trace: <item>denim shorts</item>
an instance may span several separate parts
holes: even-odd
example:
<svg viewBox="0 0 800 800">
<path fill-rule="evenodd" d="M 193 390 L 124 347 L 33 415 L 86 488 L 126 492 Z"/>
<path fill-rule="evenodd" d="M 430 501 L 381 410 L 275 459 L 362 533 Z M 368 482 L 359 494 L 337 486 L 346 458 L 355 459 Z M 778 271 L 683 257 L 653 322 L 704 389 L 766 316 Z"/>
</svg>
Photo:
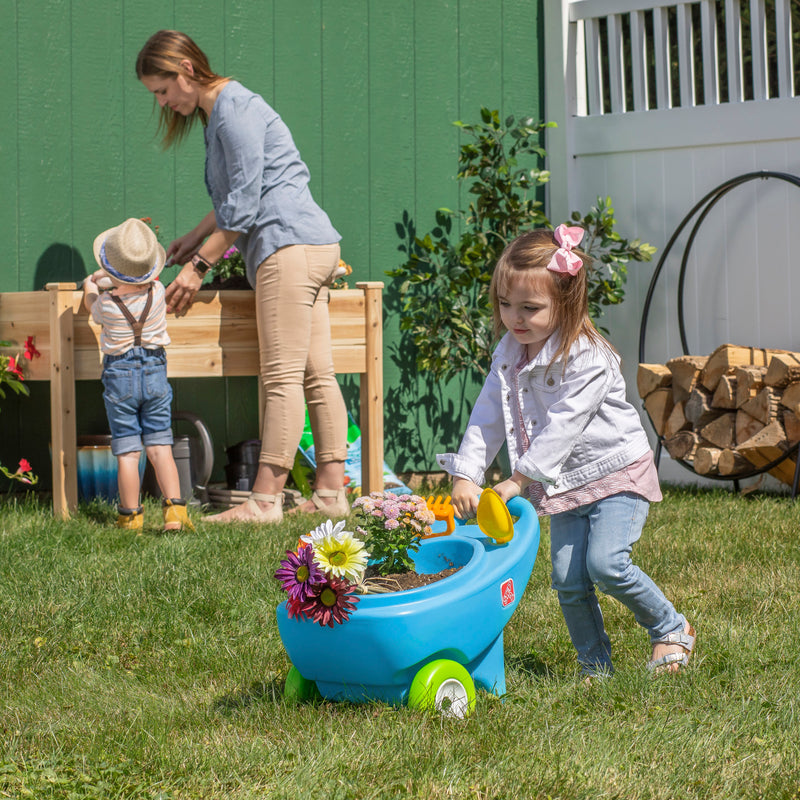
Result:
<svg viewBox="0 0 800 800">
<path fill-rule="evenodd" d="M 105 355 L 102 379 L 104 391 L 103 396 L 112 438 L 111 446 L 114 456 L 139 451 L 145 447 L 153 445 L 172 445 L 173 441 L 171 408 L 172 390 L 167 378 L 165 348 L 151 349 L 134 347 L 122 355 Z"/>
</svg>

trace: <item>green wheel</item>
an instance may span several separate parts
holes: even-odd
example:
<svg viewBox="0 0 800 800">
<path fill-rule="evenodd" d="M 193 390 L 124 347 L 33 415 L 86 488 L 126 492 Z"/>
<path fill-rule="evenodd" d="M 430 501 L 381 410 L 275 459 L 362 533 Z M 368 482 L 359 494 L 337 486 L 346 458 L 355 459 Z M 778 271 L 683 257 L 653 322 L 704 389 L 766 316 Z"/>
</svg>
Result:
<svg viewBox="0 0 800 800">
<path fill-rule="evenodd" d="M 464 718 L 474 711 L 476 696 L 474 683 L 468 671 L 459 663 L 444 658 L 425 665 L 416 675 L 410 687 L 408 705 L 413 708 L 435 710 L 447 717 Z"/>
<path fill-rule="evenodd" d="M 320 694 L 314 681 L 304 678 L 300 673 L 295 666 L 292 665 L 287 675 L 284 690 L 284 697 L 287 701 L 294 702 L 307 702 L 317 700 L 321 698 Z"/>
</svg>

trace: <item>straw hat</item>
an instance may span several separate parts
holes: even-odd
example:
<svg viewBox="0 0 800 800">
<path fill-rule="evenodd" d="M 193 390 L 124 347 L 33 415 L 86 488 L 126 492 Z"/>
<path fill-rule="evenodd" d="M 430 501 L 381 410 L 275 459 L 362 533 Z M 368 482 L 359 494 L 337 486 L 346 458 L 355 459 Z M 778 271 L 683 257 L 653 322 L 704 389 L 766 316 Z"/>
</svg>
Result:
<svg viewBox="0 0 800 800">
<path fill-rule="evenodd" d="M 156 279 L 164 267 L 166 259 L 165 249 L 158 243 L 155 233 L 141 219 L 131 218 L 121 224 L 102 233 L 94 240 L 93 249 L 95 258 L 99 266 L 105 270 L 112 279 L 126 285 L 132 285 L 148 283 Z"/>
</svg>

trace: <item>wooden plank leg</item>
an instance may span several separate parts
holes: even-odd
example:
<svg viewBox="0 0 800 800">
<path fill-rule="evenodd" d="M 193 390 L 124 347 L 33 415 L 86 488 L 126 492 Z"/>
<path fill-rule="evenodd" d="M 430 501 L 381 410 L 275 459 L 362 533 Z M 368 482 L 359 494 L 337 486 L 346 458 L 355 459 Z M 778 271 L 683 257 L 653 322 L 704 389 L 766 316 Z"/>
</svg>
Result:
<svg viewBox="0 0 800 800">
<path fill-rule="evenodd" d="M 384 487 L 383 476 L 384 447 L 383 404 L 383 387 L 382 282 L 359 282 L 356 287 L 365 289 L 366 372 L 360 376 L 360 405 L 362 444 L 362 494 L 368 494 L 374 491 L 382 491 Z"/>
<path fill-rule="evenodd" d="M 67 519 L 71 512 L 77 508 L 77 451 L 74 352 L 73 293 L 77 287 L 74 283 L 59 284 L 53 283 L 45 286 L 50 293 L 50 330 L 51 352 L 50 383 L 51 409 L 52 487 L 54 515 Z"/>
</svg>

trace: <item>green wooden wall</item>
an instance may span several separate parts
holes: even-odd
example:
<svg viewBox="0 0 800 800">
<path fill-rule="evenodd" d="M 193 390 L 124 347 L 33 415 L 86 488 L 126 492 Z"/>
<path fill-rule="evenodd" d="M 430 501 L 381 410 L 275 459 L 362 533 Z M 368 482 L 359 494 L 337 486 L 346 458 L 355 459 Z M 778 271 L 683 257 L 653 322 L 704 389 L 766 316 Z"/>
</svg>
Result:
<svg viewBox="0 0 800 800">
<path fill-rule="evenodd" d="M 164 27 L 186 30 L 209 55 L 212 67 L 262 94 L 287 122 L 312 175 L 312 191 L 343 236 L 342 255 L 354 268 L 353 280 L 386 280 L 386 343 L 387 461 L 399 471 L 433 469 L 436 450 L 455 445 L 475 386 L 433 386 L 417 373 L 398 330 L 396 291 L 385 272 L 404 261 L 397 225 L 406 213 L 422 232 L 430 228 L 438 206 L 460 207 L 455 177 L 459 135 L 453 120 L 476 121 L 482 104 L 507 114 L 542 116 L 541 0 L 139 0 L 5 0 L 0 5 L 0 101 L 0 181 L 6 198 L 0 205 L 0 239 L 5 243 L 0 292 L 37 290 L 53 280 L 80 280 L 94 266 L 90 247 L 96 233 L 130 216 L 151 216 L 166 242 L 190 229 L 210 206 L 203 182 L 203 145 L 199 129 L 178 150 L 163 151 L 156 139 L 152 97 L 134 77 L 135 54 L 153 31 Z M 217 474 L 225 464 L 224 447 L 257 434 L 255 379 L 175 381 L 176 407 L 198 413 L 210 424 L 218 451 Z M 49 411 L 47 384 L 31 384 L 32 398 L 7 398 L 0 409 L 0 461 L 11 466 L 24 454 L 48 482 L 47 438 Z M 102 431 L 106 423 L 98 383 L 79 385 L 79 433 Z M 352 379 L 342 379 L 350 406 L 355 408 L 356 387 Z"/>
</svg>

